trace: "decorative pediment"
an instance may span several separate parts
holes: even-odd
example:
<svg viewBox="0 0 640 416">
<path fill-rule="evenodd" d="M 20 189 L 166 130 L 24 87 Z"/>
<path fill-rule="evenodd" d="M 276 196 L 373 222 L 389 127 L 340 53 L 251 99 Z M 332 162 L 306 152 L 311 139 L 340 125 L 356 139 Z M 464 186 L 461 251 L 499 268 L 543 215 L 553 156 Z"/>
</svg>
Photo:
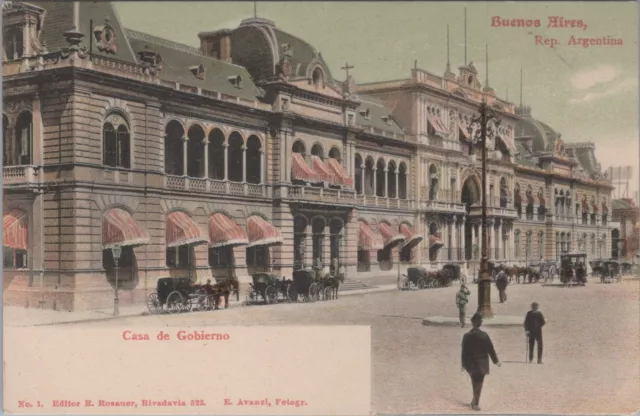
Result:
<svg viewBox="0 0 640 416">
<path fill-rule="evenodd" d="M 568 158 L 568 157 L 564 143 L 559 137 L 555 142 L 554 144 L 553 151 L 553 155 L 557 157 L 564 158 Z"/>
<path fill-rule="evenodd" d="M 117 51 L 116 34 L 114 28 L 110 25 L 110 21 L 108 17 L 105 20 L 104 25 L 99 26 L 95 26 L 93 31 L 95 38 L 97 42 L 97 47 L 100 52 L 115 54 Z"/>
</svg>

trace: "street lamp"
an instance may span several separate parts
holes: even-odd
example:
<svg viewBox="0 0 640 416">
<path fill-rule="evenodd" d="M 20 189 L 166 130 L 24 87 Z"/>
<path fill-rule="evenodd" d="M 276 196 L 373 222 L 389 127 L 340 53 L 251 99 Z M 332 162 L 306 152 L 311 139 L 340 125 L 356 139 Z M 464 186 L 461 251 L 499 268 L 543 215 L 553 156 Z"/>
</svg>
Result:
<svg viewBox="0 0 640 416">
<path fill-rule="evenodd" d="M 119 316 L 119 296 L 118 289 L 119 291 L 118 283 L 119 285 L 118 276 L 118 265 L 122 250 L 122 246 L 116 245 L 111 248 L 111 250 L 115 265 L 115 286 L 114 309 L 114 316 Z"/>
<path fill-rule="evenodd" d="M 488 105 L 484 97 L 478 109 L 480 114 L 473 116 L 468 128 L 472 143 L 480 143 L 482 148 L 482 192 L 481 247 L 480 278 L 478 285 L 478 312 L 485 318 L 489 318 L 494 317 L 491 308 L 490 286 L 491 282 L 489 277 L 488 266 L 487 227 L 487 206 L 486 189 L 487 185 L 486 170 L 486 148 L 487 136 L 495 137 L 499 125 L 501 121 L 493 110 Z"/>
</svg>

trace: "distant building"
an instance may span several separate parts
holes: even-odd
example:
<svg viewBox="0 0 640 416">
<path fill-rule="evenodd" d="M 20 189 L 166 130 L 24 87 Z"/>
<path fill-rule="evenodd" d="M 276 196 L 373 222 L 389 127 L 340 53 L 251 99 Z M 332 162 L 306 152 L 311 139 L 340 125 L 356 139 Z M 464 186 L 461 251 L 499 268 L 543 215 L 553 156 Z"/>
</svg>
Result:
<svg viewBox="0 0 640 416">
<path fill-rule="evenodd" d="M 523 263 L 557 257 L 562 252 L 581 248 L 594 258 L 608 256 L 611 241 L 608 220 L 611 183 L 602 177 L 590 143 L 566 144 L 552 128 L 530 117 L 530 109 L 499 99 L 486 83 L 483 89 L 471 63 L 441 77 L 416 68 L 408 79 L 357 85 L 352 75 L 338 82 L 317 49 L 265 19 L 246 19 L 237 28 L 200 33 L 200 49 L 122 27 L 110 2 L 5 2 L 3 6 L 4 168 L 3 224 L 5 304 L 61 309 L 93 309 L 111 306 L 116 266 L 110 247 L 123 246 L 118 268 L 121 304 L 140 303 L 155 289 L 157 279 L 164 276 L 189 276 L 195 280 L 238 278 L 244 291 L 254 271 L 268 271 L 289 277 L 292 271 L 318 264 L 328 272 L 343 272 L 349 280 L 395 279 L 395 268 L 418 264 L 436 268 L 453 261 L 472 271 L 479 264 L 480 164 L 478 144 L 472 144 L 466 127 L 484 97 L 503 119 L 497 138 L 489 143 L 488 182 L 490 258 L 498 262 Z"/>
<path fill-rule="evenodd" d="M 634 260 L 639 253 L 638 248 L 640 237 L 640 233 L 638 220 L 640 211 L 632 199 L 628 198 L 622 199 L 614 199 L 612 205 L 612 227 L 611 234 L 612 246 L 611 257 L 628 260 Z"/>
</svg>

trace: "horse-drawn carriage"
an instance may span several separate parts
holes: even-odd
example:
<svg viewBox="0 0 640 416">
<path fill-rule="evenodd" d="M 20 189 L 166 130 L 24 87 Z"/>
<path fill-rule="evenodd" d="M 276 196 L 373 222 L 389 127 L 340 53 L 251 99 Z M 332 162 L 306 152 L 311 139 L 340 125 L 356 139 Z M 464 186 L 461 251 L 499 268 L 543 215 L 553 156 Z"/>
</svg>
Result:
<svg viewBox="0 0 640 416">
<path fill-rule="evenodd" d="M 622 279 L 622 265 L 619 261 L 615 260 L 607 260 L 603 261 L 599 269 L 600 278 L 602 283 L 609 283 L 615 281 L 620 282 Z"/>
<path fill-rule="evenodd" d="M 454 263 L 444 264 L 442 271 L 447 273 L 449 280 L 459 280 L 462 285 L 467 282 L 466 274 L 462 273 L 460 265 Z"/>
<path fill-rule="evenodd" d="M 292 301 L 299 301 L 306 302 L 322 300 L 338 299 L 339 284 L 344 281 L 344 274 L 329 274 L 323 275 L 321 269 L 302 269 L 293 272 L 293 280 L 288 292 L 289 299 Z"/>
<path fill-rule="evenodd" d="M 444 287 L 451 285 L 454 279 L 460 279 L 466 281 L 466 277 L 460 272 L 459 266 L 451 264 L 452 265 L 446 265 L 442 270 L 434 271 L 429 271 L 422 267 L 411 267 L 407 269 L 407 274 L 403 275 L 404 277 L 402 285 L 402 289 L 406 289 L 419 288 L 417 289 Z M 456 267 L 449 267 L 447 266 L 458 266 Z"/>
<path fill-rule="evenodd" d="M 585 285 L 587 281 L 586 258 L 586 253 L 578 252 L 573 253 L 568 253 L 560 255 L 560 279 L 563 284 L 568 285 L 576 284 Z"/>
<path fill-rule="evenodd" d="M 199 311 L 217 309 L 221 297 L 224 297 L 225 303 L 225 308 L 228 307 L 229 297 L 233 291 L 238 295 L 238 282 L 234 279 L 227 279 L 212 286 L 208 281 L 205 285 L 194 283 L 190 277 L 168 277 L 159 279 L 157 283 L 156 291 L 148 295 L 147 300 L 147 306 L 150 313 L 155 314 L 165 311 L 172 313 L 176 313 L 190 311 L 195 307 Z"/>
<path fill-rule="evenodd" d="M 272 304 L 276 303 L 280 300 L 287 302 L 293 301 L 290 294 L 292 285 L 292 281 L 284 278 L 280 279 L 277 275 L 269 273 L 256 273 L 252 275 L 252 283 L 249 284 L 249 289 L 246 295 L 246 302 L 250 304 L 252 303 L 261 301 L 267 304 Z"/>
</svg>

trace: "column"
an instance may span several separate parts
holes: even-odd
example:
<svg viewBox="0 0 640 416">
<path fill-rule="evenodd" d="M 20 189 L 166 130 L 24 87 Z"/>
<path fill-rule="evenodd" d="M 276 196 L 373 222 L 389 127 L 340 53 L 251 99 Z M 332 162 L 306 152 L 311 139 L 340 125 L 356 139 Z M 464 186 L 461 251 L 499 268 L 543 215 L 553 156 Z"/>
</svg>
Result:
<svg viewBox="0 0 640 416">
<path fill-rule="evenodd" d="M 471 226 L 472 236 L 472 242 L 470 252 L 471 250 L 471 258 L 475 260 L 475 256 L 474 245 L 477 245 L 477 232 L 476 227 L 477 225 L 475 221 L 473 221 Z"/>
<path fill-rule="evenodd" d="M 459 245 L 458 242 L 458 230 L 459 224 L 457 216 L 454 215 L 453 219 L 452 232 L 452 252 L 453 260 L 458 260 L 457 254 Z"/>
<path fill-rule="evenodd" d="M 497 253 L 496 254 L 496 258 L 502 258 L 502 233 L 503 223 L 501 220 L 498 224 L 497 231 L 496 245 L 496 249 Z"/>
<path fill-rule="evenodd" d="M 262 147 L 260 150 L 261 174 L 260 183 L 264 184 L 265 183 L 267 182 L 267 171 L 265 153 L 265 151 Z"/>
<path fill-rule="evenodd" d="M 465 260 L 466 241 L 465 237 L 466 223 L 466 218 L 463 214 L 461 217 L 460 231 L 459 236 L 459 259 L 461 260 Z"/>
<path fill-rule="evenodd" d="M 228 143 L 226 142 L 223 143 L 224 161 L 224 180 L 227 181 L 228 179 Z"/>
<path fill-rule="evenodd" d="M 360 179 L 361 183 L 361 187 L 362 195 L 364 195 L 366 194 L 365 189 L 365 165 L 363 164 L 360 166 L 361 170 L 361 177 Z"/>
<path fill-rule="evenodd" d="M 182 137 L 183 143 L 183 171 L 182 175 L 185 176 L 187 175 L 187 171 L 188 153 L 188 138 L 186 135 Z"/>
<path fill-rule="evenodd" d="M 374 165 L 372 169 L 373 177 L 373 196 L 376 197 L 377 197 L 377 167 Z"/>
<path fill-rule="evenodd" d="M 242 164 L 243 168 L 242 175 L 242 182 L 244 183 L 248 182 L 246 180 L 246 174 L 247 170 L 246 159 L 247 147 L 248 146 L 244 145 L 241 147 L 242 151 Z"/>
<path fill-rule="evenodd" d="M 399 169 L 397 166 L 395 174 L 396 195 L 396 199 L 399 199 Z"/>
<path fill-rule="evenodd" d="M 388 197 L 389 196 L 388 189 L 388 167 L 385 167 L 384 170 L 384 175 L 385 181 L 384 179 L 385 184 L 384 193 L 384 197 Z"/>
<path fill-rule="evenodd" d="M 203 176 L 204 178 L 208 178 L 208 168 L 209 170 L 208 163 L 209 163 L 208 156 L 208 147 L 209 143 L 208 139 L 204 138 L 206 139 L 203 141 L 204 147 L 204 172 Z"/>
<path fill-rule="evenodd" d="M 305 267 L 309 267 L 313 265 L 313 239 L 312 228 L 311 224 L 307 224 L 304 237 L 305 245 L 305 250 L 303 255 Z"/>
</svg>

